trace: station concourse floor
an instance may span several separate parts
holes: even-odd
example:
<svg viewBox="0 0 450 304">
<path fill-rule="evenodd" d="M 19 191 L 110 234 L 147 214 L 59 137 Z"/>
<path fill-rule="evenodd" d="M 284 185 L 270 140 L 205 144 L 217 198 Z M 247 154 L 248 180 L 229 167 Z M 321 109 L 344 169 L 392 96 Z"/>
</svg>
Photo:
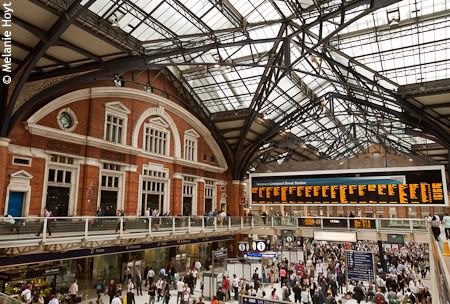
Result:
<svg viewBox="0 0 450 304">
<path fill-rule="evenodd" d="M 91 302 L 94 304 L 96 303 L 97 296 L 95 290 L 92 288 L 87 290 L 87 294 L 83 295 L 82 302 L 88 304 Z M 148 293 L 146 287 L 143 287 L 143 296 L 137 296 L 135 290 L 135 296 L 136 304 L 149 304 L 149 298 Z M 199 281 L 194 291 L 194 295 L 189 299 L 191 304 L 193 299 L 197 300 L 201 296 L 200 283 Z M 171 296 L 169 304 L 177 304 L 177 290 L 171 290 Z M 431 286 L 431 279 L 428 273 L 426 278 L 421 280 L 424 285 L 430 288 Z M 282 298 L 280 284 L 276 283 L 273 287 L 277 289 L 277 293 L 280 299 Z M 264 288 L 267 296 L 271 294 L 271 289 L 270 284 L 265 284 Z M 104 294 L 101 298 L 103 303 L 104 304 L 109 304 L 109 296 Z M 238 301 L 231 300 L 233 301 L 227 301 L 226 303 L 236 304 Z M 292 293 L 290 297 L 292 303 L 294 301 L 294 297 Z M 204 299 L 205 304 L 209 304 L 211 302 Z M 361 304 L 366 304 L 366 302 L 362 300 Z M 162 304 L 162 300 L 156 303 Z M 91 285 L 95 285 L 94 281 Z M 233 298 L 233 293 L 231 295 Z M 371 301 L 367 303 L 372 303 Z"/>
</svg>

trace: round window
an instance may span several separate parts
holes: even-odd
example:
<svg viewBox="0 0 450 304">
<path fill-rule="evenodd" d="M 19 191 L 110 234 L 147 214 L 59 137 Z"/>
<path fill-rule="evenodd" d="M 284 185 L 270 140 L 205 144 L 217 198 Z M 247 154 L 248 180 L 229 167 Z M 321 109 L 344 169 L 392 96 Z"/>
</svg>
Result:
<svg viewBox="0 0 450 304">
<path fill-rule="evenodd" d="M 69 129 L 73 126 L 74 122 L 72 117 L 68 112 L 64 111 L 62 112 L 61 112 L 58 118 L 60 125 L 65 129 Z"/>
</svg>

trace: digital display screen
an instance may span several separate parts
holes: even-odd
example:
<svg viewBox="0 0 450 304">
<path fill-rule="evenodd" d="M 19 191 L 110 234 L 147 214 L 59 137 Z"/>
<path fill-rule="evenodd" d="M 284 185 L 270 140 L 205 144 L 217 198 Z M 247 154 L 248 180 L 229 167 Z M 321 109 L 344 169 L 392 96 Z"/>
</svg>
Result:
<svg viewBox="0 0 450 304">
<path fill-rule="evenodd" d="M 424 166 L 422 167 L 388 168 L 322 171 L 277 173 L 255 174 L 250 174 L 251 192 L 250 202 L 255 205 L 347 205 L 351 204 L 366 205 L 415 205 L 438 206 L 448 205 L 447 191 L 444 166 Z"/>
<path fill-rule="evenodd" d="M 374 265 L 373 254 L 372 252 L 356 251 L 347 251 L 346 256 L 347 264 L 346 262 L 347 270 L 347 280 L 352 281 L 350 280 L 361 281 L 374 281 L 375 277 L 374 276 Z"/>
</svg>

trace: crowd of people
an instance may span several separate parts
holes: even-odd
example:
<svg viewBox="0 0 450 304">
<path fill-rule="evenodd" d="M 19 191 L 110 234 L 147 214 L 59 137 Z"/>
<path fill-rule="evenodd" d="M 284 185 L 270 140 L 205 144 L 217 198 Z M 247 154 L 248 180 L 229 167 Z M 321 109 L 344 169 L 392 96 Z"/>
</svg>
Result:
<svg viewBox="0 0 450 304">
<path fill-rule="evenodd" d="M 363 303 L 361 302 L 380 304 L 431 303 L 431 294 L 423 281 L 430 269 L 428 245 L 422 243 L 410 242 L 399 248 L 384 248 L 383 260 L 378 253 L 378 246 L 375 242 L 341 243 L 319 242 L 314 241 L 304 243 L 304 262 L 290 262 L 286 259 L 263 267 L 262 276 L 257 268 L 250 281 L 238 277 L 234 274 L 225 273 L 216 294 L 212 297 L 211 302 L 217 304 L 238 299 L 238 295 L 247 295 L 270 299 L 306 304 Z M 142 277 L 137 278 L 126 277 L 126 292 L 123 292 L 121 285 L 112 281 L 98 288 L 98 301 L 101 301 L 101 292 L 105 292 L 109 297 L 110 304 L 119 304 L 120 298 L 126 294 L 127 304 L 134 303 L 135 293 L 142 296 L 142 285 L 147 292 L 149 304 L 161 303 L 168 304 L 170 299 L 176 294 L 176 304 L 202 303 L 204 299 L 194 297 L 194 289 L 202 289 L 203 284 L 196 285 L 200 277 L 199 269 L 194 266 L 184 276 L 180 276 L 170 264 L 157 273 L 150 267 L 145 270 Z M 349 249 L 376 252 L 379 263 L 374 282 L 346 281 L 345 251 Z"/>
</svg>

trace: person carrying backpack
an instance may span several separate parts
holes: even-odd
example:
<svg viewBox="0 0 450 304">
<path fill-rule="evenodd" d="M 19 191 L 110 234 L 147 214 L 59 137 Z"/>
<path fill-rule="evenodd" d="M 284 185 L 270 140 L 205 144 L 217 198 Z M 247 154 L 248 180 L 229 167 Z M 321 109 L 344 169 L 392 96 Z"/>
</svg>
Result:
<svg viewBox="0 0 450 304">
<path fill-rule="evenodd" d="M 383 293 L 382 292 L 381 288 L 378 288 L 376 295 L 375 293 L 374 302 L 376 304 L 384 304 L 385 302 L 385 297 Z"/>
</svg>

